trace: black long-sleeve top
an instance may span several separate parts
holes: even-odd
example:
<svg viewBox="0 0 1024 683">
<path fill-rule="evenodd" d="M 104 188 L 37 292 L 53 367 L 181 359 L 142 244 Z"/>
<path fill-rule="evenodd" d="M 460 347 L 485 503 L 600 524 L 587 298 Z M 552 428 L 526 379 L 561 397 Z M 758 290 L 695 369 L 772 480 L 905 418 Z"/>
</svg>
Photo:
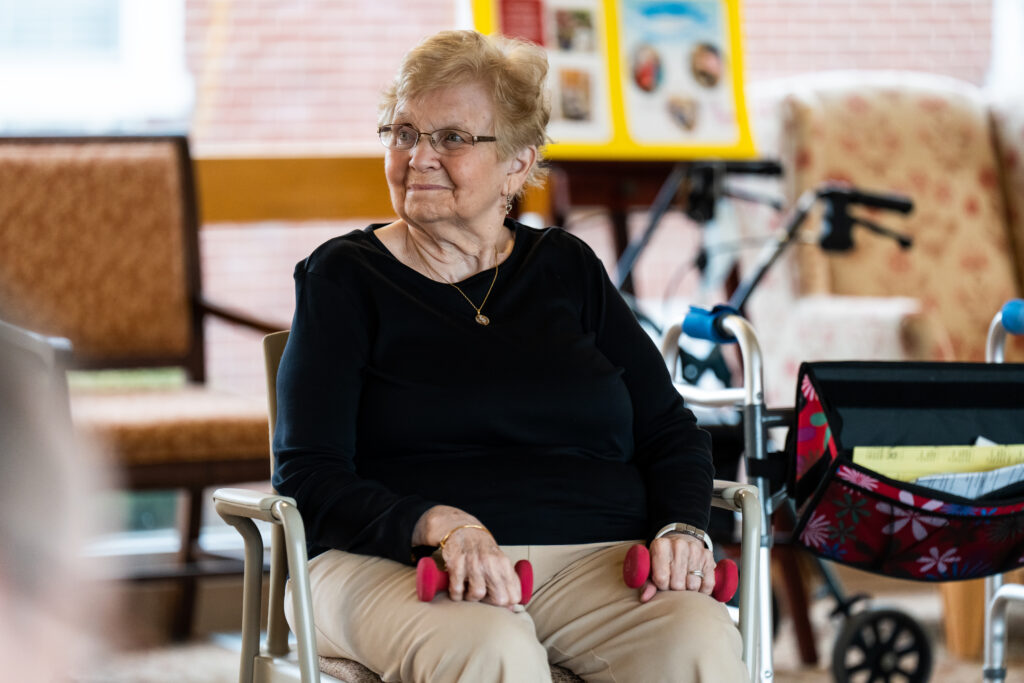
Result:
<svg viewBox="0 0 1024 683">
<path fill-rule="evenodd" d="M 609 280 L 602 264 L 585 243 L 561 229 L 534 230 L 508 219 L 515 238 L 512 254 L 502 263 L 483 312 L 492 320 L 489 326 L 477 325 L 473 308 L 453 286 L 431 280 L 397 260 L 369 228 L 329 240 L 295 267 L 296 311 L 278 376 L 274 487 L 295 498 L 305 523 L 311 557 L 331 547 L 409 562 L 412 531 L 419 517 L 434 504 L 452 505 L 476 515 L 501 544 L 568 544 L 648 538 L 669 521 L 707 527 L 713 473 L 709 438 L 682 403 L 658 351 Z M 457 284 L 475 302 L 481 302 L 495 274 L 489 269 Z"/>
</svg>

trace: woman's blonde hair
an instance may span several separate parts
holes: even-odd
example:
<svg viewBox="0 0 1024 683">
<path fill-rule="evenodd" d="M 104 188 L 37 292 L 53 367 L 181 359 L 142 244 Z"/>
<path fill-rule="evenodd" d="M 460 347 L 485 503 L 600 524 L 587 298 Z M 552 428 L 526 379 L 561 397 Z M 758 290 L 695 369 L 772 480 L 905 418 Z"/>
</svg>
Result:
<svg viewBox="0 0 1024 683">
<path fill-rule="evenodd" d="M 480 83 L 492 94 L 499 159 L 510 159 L 523 149 L 532 145 L 538 147 L 538 163 L 541 148 L 547 141 L 546 128 L 550 115 L 550 104 L 544 86 L 548 65 L 545 51 L 532 43 L 499 36 L 486 36 L 470 30 L 451 30 L 440 32 L 427 38 L 406 54 L 393 81 L 384 91 L 379 109 L 379 125 L 388 124 L 401 104 L 440 88 Z M 526 181 L 526 185 L 536 185 L 542 181 L 547 170 L 535 162 Z M 468 131 L 474 134 L 486 134 L 479 131 Z"/>
</svg>

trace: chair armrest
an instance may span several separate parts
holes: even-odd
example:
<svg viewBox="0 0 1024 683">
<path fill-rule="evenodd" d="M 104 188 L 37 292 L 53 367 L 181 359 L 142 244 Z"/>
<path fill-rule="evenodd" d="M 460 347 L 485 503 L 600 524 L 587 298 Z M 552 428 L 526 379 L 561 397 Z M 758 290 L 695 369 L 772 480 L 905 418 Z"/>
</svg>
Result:
<svg viewBox="0 0 1024 683">
<path fill-rule="evenodd" d="M 949 360 L 953 358 L 952 346 L 946 331 L 933 314 L 923 311 L 919 300 L 907 297 L 881 297 L 814 295 L 795 299 L 776 316 L 754 319 L 755 327 L 759 327 L 764 359 L 766 402 L 771 405 L 794 405 L 797 373 L 800 363 L 806 361 L 853 360 Z"/>
<path fill-rule="evenodd" d="M 275 503 L 284 502 L 292 506 L 297 505 L 293 498 L 248 489 L 230 488 L 220 488 L 215 491 L 213 496 L 218 513 L 234 515 L 269 522 L 280 522 L 274 511 Z"/>
<path fill-rule="evenodd" d="M 761 507 L 756 487 L 732 481 L 715 479 L 713 485 L 712 505 L 741 513 L 740 578 L 739 627 L 743 643 L 743 658 L 752 677 L 755 670 L 757 635 L 759 615 L 758 584 L 760 556 L 760 539 L 762 523 Z"/>
<path fill-rule="evenodd" d="M 232 323 L 246 327 L 268 334 L 289 328 L 290 324 L 286 322 L 279 322 L 269 321 L 212 301 L 200 296 L 196 303 L 204 314 L 210 314 Z"/>
<path fill-rule="evenodd" d="M 712 506 L 722 508 L 736 512 L 742 512 L 742 497 L 744 493 L 757 497 L 757 490 L 755 486 L 728 480 L 715 479 L 713 483 Z"/>
<path fill-rule="evenodd" d="M 824 360 L 856 359 L 861 360 L 909 360 L 938 359 L 952 356 L 948 335 L 934 316 L 922 311 L 920 301 L 910 297 L 884 297 L 818 295 L 799 298 L 793 308 L 792 333 L 811 354 Z"/>
<path fill-rule="evenodd" d="M 287 654 L 289 647 L 283 609 L 286 574 L 291 577 L 293 609 L 301 681 L 319 681 L 319 674 L 303 521 L 293 498 L 253 490 L 234 488 L 221 488 L 214 492 L 215 509 L 227 523 L 235 527 L 245 540 L 245 564 L 243 609 L 242 666 L 240 680 L 253 680 L 253 662 L 259 651 L 259 623 L 261 608 L 261 589 L 263 569 L 263 545 L 261 536 L 253 520 L 271 521 L 271 564 L 268 606 L 267 652 L 275 657 Z"/>
</svg>

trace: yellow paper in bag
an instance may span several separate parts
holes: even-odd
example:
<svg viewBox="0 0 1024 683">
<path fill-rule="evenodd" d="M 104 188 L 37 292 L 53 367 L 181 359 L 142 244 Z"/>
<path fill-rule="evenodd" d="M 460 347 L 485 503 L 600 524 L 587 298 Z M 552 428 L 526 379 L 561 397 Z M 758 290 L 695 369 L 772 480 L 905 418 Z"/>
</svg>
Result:
<svg viewBox="0 0 1024 683">
<path fill-rule="evenodd" d="M 967 445 L 945 446 L 884 446 L 854 447 L 853 452 L 853 462 L 887 477 L 903 481 L 911 481 L 920 477 L 943 473 L 975 472 L 986 471 L 1024 463 L 1024 444 L 975 446 Z"/>
</svg>

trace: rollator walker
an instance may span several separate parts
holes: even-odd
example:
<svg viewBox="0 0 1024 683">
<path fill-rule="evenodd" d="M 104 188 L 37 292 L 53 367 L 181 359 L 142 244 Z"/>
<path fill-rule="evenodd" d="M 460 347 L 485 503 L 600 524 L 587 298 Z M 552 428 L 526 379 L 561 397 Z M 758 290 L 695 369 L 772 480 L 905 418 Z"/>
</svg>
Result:
<svg viewBox="0 0 1024 683">
<path fill-rule="evenodd" d="M 891 478 L 855 461 L 852 453 L 859 447 L 890 449 L 890 457 L 909 458 L 912 452 L 970 445 L 976 433 L 990 433 L 997 444 L 1024 444 L 1020 386 L 1024 388 L 1024 365 L 992 367 L 1002 361 L 1006 334 L 1024 334 L 1024 299 L 1008 301 L 989 326 L 986 363 L 806 362 L 800 370 L 796 411 L 766 409 L 763 398 L 762 359 L 756 333 L 746 320 L 726 305 L 707 311 L 696 309 L 665 335 L 662 352 L 672 364 L 681 333 L 719 343 L 737 341 L 743 361 L 743 387 L 708 391 L 684 383 L 677 386 L 687 402 L 704 406 L 740 405 L 750 482 L 757 487 L 762 507 L 757 586 L 757 680 L 772 681 L 771 554 L 773 513 L 791 497 L 798 513 L 792 540 L 820 558 L 897 578 L 934 582 L 986 577 L 985 681 L 1005 682 L 1006 609 L 1010 602 L 1024 600 L 1024 586 L 1002 583 L 1001 573 L 1023 564 L 1014 530 L 1024 513 L 1024 482 L 1010 481 L 974 500 L 922 483 Z M 832 670 L 836 681 L 875 680 L 928 681 L 932 665 L 931 647 L 924 631 L 912 617 L 894 609 L 870 609 L 851 614 L 850 607 L 864 596 L 843 600 L 825 565 L 818 562 L 846 620 L 836 640 Z M 788 480 L 780 489 L 766 468 L 768 428 L 790 426 Z M 944 432 L 931 434 L 935 421 L 952 423 Z"/>
<path fill-rule="evenodd" d="M 789 408 L 767 408 L 764 397 L 763 358 L 757 335 L 752 325 L 740 313 L 750 296 L 784 251 L 796 241 L 799 230 L 813 207 L 820 201 L 826 205 L 826 229 L 820 240 L 821 248 L 828 251 L 845 251 L 853 247 L 851 231 L 857 225 L 894 240 L 904 249 L 911 247 L 911 239 L 867 219 L 850 215 L 847 209 L 854 204 L 903 213 L 911 212 L 913 205 L 907 197 L 863 191 L 853 187 L 827 183 L 804 192 L 789 211 L 783 228 L 775 239 L 764 247 L 756 265 L 733 293 L 728 304 L 708 310 L 692 307 L 682 323 L 671 325 L 661 339 L 662 354 L 674 376 L 679 363 L 680 339 L 683 334 L 717 344 L 737 343 L 742 361 L 742 387 L 703 389 L 684 382 L 676 382 L 677 389 L 689 404 L 709 408 L 738 406 L 741 415 L 745 462 L 749 481 L 757 489 L 761 510 L 757 573 L 757 632 L 755 681 L 773 681 L 772 642 L 773 624 L 771 574 L 771 548 L 773 544 L 772 514 L 787 503 L 787 490 L 780 482 L 785 472 L 778 457 L 769 458 L 769 431 L 778 428 L 790 428 L 795 413 Z M 836 583 L 826 567 L 822 566 L 822 575 L 844 611 L 853 603 L 842 597 Z M 770 203 L 767 199 L 746 195 L 740 199 Z"/>
</svg>

